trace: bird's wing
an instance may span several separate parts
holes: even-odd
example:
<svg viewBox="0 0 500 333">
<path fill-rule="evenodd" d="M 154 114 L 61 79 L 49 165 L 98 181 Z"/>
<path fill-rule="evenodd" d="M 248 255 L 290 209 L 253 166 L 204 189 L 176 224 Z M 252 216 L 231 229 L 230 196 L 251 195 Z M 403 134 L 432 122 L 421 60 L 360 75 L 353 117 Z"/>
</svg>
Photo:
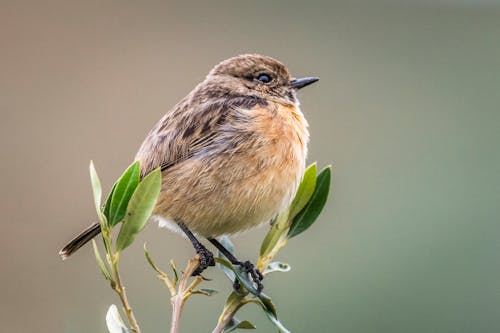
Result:
<svg viewBox="0 0 500 333">
<path fill-rule="evenodd" d="M 145 175 L 159 167 L 164 170 L 191 158 L 196 154 L 216 147 L 223 149 L 222 145 L 229 145 L 228 136 L 228 131 L 240 131 L 229 124 L 234 123 L 234 118 L 240 116 L 235 110 L 243 108 L 248 109 L 266 102 L 258 98 L 239 98 L 227 98 L 195 105 L 189 103 L 189 99 L 182 101 L 169 113 L 164 116 L 149 133 L 138 152 L 135 159 L 141 162 L 141 175 Z"/>
</svg>

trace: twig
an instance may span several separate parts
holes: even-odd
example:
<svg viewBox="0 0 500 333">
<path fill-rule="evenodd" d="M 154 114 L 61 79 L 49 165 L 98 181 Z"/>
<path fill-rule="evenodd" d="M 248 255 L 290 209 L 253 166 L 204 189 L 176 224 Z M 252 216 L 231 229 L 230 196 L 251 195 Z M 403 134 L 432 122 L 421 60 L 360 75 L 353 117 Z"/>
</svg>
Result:
<svg viewBox="0 0 500 333">
<path fill-rule="evenodd" d="M 112 277 L 108 277 L 110 280 L 112 289 L 118 294 L 122 304 L 123 308 L 128 320 L 129 325 L 134 333 L 141 333 L 141 330 L 136 319 L 127 297 L 126 291 L 120 275 L 119 269 L 120 251 L 115 252 L 113 244 L 111 237 L 111 231 L 106 223 L 101 224 L 102 230 L 102 236 L 105 244 L 106 252 L 106 257 L 108 264 L 111 269 L 112 273 Z M 105 270 L 107 268 L 101 268 Z M 97 253 L 96 259 L 98 255 Z"/>
<path fill-rule="evenodd" d="M 113 266 L 114 279 L 115 283 L 114 285 L 114 289 L 119 296 L 126 314 L 129 323 L 133 332 L 137 333 L 141 333 L 141 331 L 134 314 L 127 297 L 126 291 L 121 279 L 118 267 L 119 257 L 119 253 L 115 254 L 110 250 L 111 259 Z"/>
<path fill-rule="evenodd" d="M 190 259 L 177 289 L 171 298 L 172 310 L 172 319 L 171 324 L 170 333 L 178 333 L 180 320 L 184 304 L 187 299 L 192 295 L 194 289 L 203 280 L 201 276 L 196 276 L 192 282 L 188 286 L 188 281 L 192 274 L 196 269 L 199 265 L 200 261 L 199 255 L 197 255 L 192 259 Z M 172 290 L 170 289 L 172 294 Z"/>
</svg>

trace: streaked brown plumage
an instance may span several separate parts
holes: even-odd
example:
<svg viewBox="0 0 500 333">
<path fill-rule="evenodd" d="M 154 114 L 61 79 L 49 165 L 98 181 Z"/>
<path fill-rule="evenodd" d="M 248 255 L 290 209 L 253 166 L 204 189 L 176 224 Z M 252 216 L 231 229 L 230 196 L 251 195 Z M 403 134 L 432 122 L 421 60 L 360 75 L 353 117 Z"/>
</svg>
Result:
<svg viewBox="0 0 500 333">
<path fill-rule="evenodd" d="M 193 232 L 208 238 L 239 232 L 270 220 L 291 202 L 304 171 L 309 137 L 307 122 L 300 110 L 295 90 L 318 80 L 315 78 L 293 79 L 283 64 L 269 57 L 252 54 L 239 56 L 223 61 L 212 69 L 204 81 L 198 85 L 153 127 L 140 148 L 135 158 L 141 162 L 141 174 L 145 175 L 157 167 L 162 167 L 162 190 L 154 214 L 159 220 L 182 223 Z M 97 229 L 79 237 L 78 247 L 100 231 Z M 63 255 L 70 255 L 75 249 L 62 250 Z"/>
<path fill-rule="evenodd" d="M 245 55 L 222 62 L 184 99 L 159 121 L 147 137 L 136 156 L 141 163 L 144 174 L 159 166 L 164 167 L 162 192 L 154 214 L 165 219 L 184 222 L 190 230 L 206 237 L 214 237 L 247 229 L 260 223 L 268 221 L 291 201 L 304 169 L 308 138 L 307 123 L 297 106 L 295 93 L 288 95 L 290 76 L 282 64 L 270 58 L 256 55 Z M 261 73 L 273 73 L 274 79 L 269 84 L 255 83 L 254 77 Z"/>
</svg>

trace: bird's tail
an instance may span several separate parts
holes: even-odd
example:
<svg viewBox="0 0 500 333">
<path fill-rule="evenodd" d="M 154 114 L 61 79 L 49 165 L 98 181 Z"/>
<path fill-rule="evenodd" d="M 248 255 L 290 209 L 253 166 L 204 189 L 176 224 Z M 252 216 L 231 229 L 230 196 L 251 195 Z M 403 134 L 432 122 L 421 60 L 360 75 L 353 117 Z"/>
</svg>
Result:
<svg viewBox="0 0 500 333">
<path fill-rule="evenodd" d="M 64 261 L 66 259 L 75 252 L 85 244 L 96 236 L 101 232 L 100 224 L 95 222 L 90 226 L 84 230 L 79 234 L 65 246 L 59 252 L 59 253 Z"/>
</svg>

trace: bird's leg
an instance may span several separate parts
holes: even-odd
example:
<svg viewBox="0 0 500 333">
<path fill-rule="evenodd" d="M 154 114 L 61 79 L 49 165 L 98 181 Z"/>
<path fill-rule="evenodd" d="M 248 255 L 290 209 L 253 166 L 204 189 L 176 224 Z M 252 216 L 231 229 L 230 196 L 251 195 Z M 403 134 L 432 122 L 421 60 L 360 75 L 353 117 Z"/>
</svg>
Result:
<svg viewBox="0 0 500 333">
<path fill-rule="evenodd" d="M 213 238 L 208 238 L 209 241 L 229 260 L 233 265 L 237 265 L 242 267 L 251 277 L 253 281 L 257 287 L 256 289 L 259 294 L 263 289 L 263 285 L 261 281 L 263 280 L 263 276 L 261 272 L 249 261 L 244 262 L 240 261 L 233 255 L 217 240 Z M 232 287 L 236 290 L 237 292 L 240 286 L 239 282 L 236 278 Z"/>
<path fill-rule="evenodd" d="M 194 246 L 196 252 L 200 257 L 200 263 L 198 267 L 193 273 L 192 276 L 200 275 L 204 270 L 210 266 L 215 266 L 215 262 L 213 254 L 202 244 L 200 242 L 194 235 L 187 227 L 184 223 L 178 221 L 178 224 L 181 229 L 186 235 Z"/>
</svg>

